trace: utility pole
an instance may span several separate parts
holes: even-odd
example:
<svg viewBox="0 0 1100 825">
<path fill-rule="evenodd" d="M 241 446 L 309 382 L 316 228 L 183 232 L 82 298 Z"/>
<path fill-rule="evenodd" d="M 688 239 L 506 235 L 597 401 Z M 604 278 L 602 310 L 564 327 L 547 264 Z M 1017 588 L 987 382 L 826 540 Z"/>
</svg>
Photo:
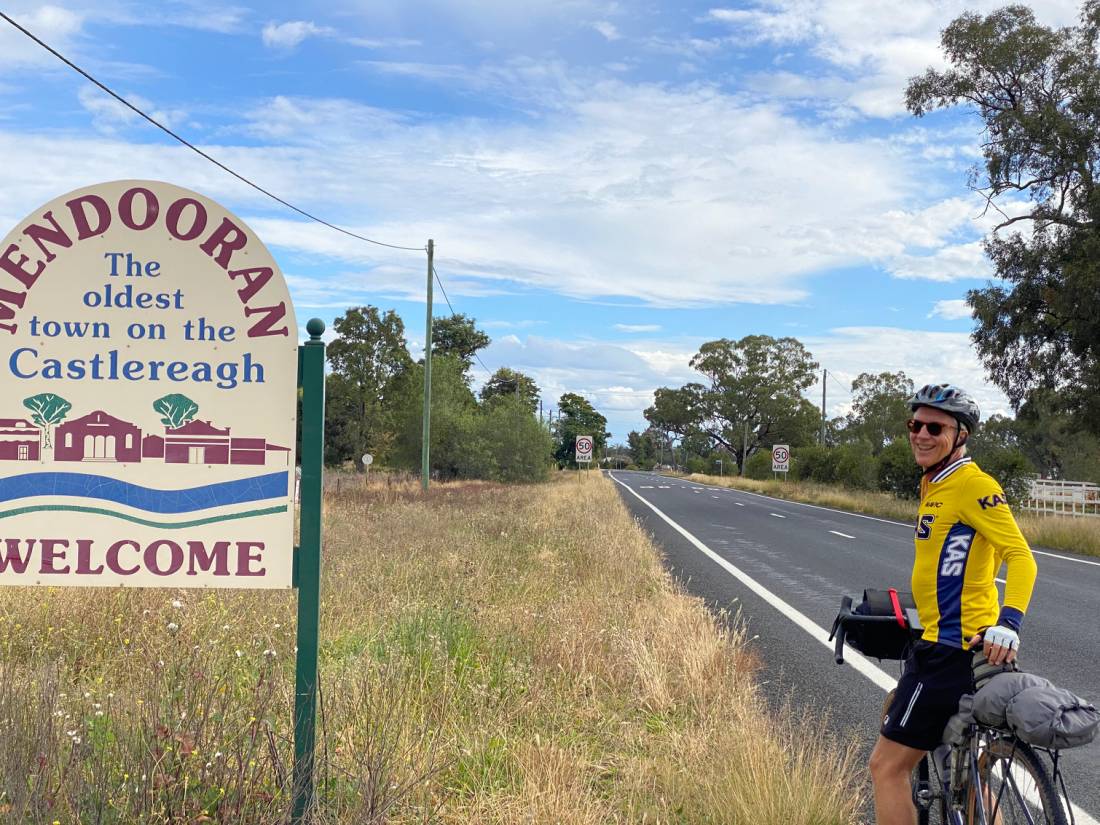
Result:
<svg viewBox="0 0 1100 825">
<path fill-rule="evenodd" d="M 827 370 L 823 369 L 822 384 L 821 428 L 820 442 L 821 446 L 825 445 L 826 411 L 826 396 L 827 374 Z"/>
<path fill-rule="evenodd" d="M 432 340 L 433 305 L 434 241 L 429 238 L 427 249 L 428 262 L 427 267 L 426 322 L 424 368 L 424 392 L 422 458 L 422 491 L 427 492 L 429 488 L 430 466 L 430 422 L 431 400 L 431 362 Z"/>
</svg>

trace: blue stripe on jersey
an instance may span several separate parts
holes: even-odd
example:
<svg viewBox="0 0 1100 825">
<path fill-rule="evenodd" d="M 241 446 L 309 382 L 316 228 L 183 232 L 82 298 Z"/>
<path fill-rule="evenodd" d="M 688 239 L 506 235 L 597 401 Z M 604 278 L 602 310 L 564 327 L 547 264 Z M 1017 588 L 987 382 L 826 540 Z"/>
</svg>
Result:
<svg viewBox="0 0 1100 825">
<path fill-rule="evenodd" d="M 939 643 L 962 646 L 962 595 L 965 572 L 971 546 L 976 533 L 975 529 L 961 522 L 956 522 L 951 528 L 941 548 L 937 574 L 937 598 L 939 611 L 938 638 Z"/>
</svg>

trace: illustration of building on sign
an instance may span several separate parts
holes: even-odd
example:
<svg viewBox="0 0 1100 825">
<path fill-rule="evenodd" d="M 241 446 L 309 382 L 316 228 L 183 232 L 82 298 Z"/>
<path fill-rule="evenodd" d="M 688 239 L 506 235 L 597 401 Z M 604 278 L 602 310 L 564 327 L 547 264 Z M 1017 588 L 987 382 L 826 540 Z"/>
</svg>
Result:
<svg viewBox="0 0 1100 825">
<path fill-rule="evenodd" d="M 0 460 L 38 461 L 41 454 L 41 442 L 42 430 L 30 422 L 24 419 L 0 419 Z"/>
<path fill-rule="evenodd" d="M 138 462 L 142 459 L 141 432 L 137 426 L 112 416 L 100 410 L 57 426 L 55 432 L 54 461 L 97 461 Z"/>
<path fill-rule="evenodd" d="M 291 448 L 266 443 L 263 437 L 234 437 L 228 428 L 217 427 L 211 421 L 191 420 L 177 427 L 165 427 L 163 434 L 143 434 L 138 426 L 99 409 L 89 414 L 57 426 L 54 435 L 53 460 L 61 462 L 109 462 L 132 463 L 153 460 L 174 464 L 266 465 L 270 453 L 274 464 L 289 464 Z M 0 419 L 0 460 L 38 460 L 41 455 L 42 429 L 23 419 Z"/>
</svg>

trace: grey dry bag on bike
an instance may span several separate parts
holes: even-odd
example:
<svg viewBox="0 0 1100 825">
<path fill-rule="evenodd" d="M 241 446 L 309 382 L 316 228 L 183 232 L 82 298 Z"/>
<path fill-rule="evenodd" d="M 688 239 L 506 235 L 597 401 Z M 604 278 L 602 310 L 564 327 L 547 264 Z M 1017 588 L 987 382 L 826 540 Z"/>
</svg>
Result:
<svg viewBox="0 0 1100 825">
<path fill-rule="evenodd" d="M 906 657 L 915 637 L 909 611 L 915 615 L 916 609 L 911 593 L 900 592 L 892 588 L 888 590 L 868 589 L 864 591 L 863 600 L 852 609 L 853 621 L 846 622 L 846 642 L 865 656 L 880 659 L 898 660 Z M 894 617 L 897 621 L 891 622 L 860 623 L 858 617 Z"/>
<path fill-rule="evenodd" d="M 1020 740 L 1031 745 L 1054 749 L 1067 749 L 1091 743 L 1100 729 L 1100 713 L 1094 705 L 1066 690 L 1057 687 L 1042 677 L 1024 673 L 1003 673 L 994 676 L 978 690 L 973 699 L 973 713 L 975 718 L 982 723 L 1011 730 Z"/>
</svg>

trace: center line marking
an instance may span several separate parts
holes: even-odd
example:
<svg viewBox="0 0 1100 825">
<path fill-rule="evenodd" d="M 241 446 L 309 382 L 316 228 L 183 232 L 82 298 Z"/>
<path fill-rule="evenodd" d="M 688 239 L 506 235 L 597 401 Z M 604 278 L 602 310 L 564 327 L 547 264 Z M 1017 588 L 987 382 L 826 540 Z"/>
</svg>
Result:
<svg viewBox="0 0 1100 825">
<path fill-rule="evenodd" d="M 855 537 L 851 535 L 841 532 L 833 530 L 829 530 L 830 533 L 843 537 L 850 539 L 854 539 Z"/>
<path fill-rule="evenodd" d="M 769 513 L 769 515 L 770 515 L 777 518 L 784 519 L 786 518 L 786 516 L 775 513 Z"/>
<path fill-rule="evenodd" d="M 746 506 L 741 502 L 733 502 L 738 506 Z"/>
</svg>

